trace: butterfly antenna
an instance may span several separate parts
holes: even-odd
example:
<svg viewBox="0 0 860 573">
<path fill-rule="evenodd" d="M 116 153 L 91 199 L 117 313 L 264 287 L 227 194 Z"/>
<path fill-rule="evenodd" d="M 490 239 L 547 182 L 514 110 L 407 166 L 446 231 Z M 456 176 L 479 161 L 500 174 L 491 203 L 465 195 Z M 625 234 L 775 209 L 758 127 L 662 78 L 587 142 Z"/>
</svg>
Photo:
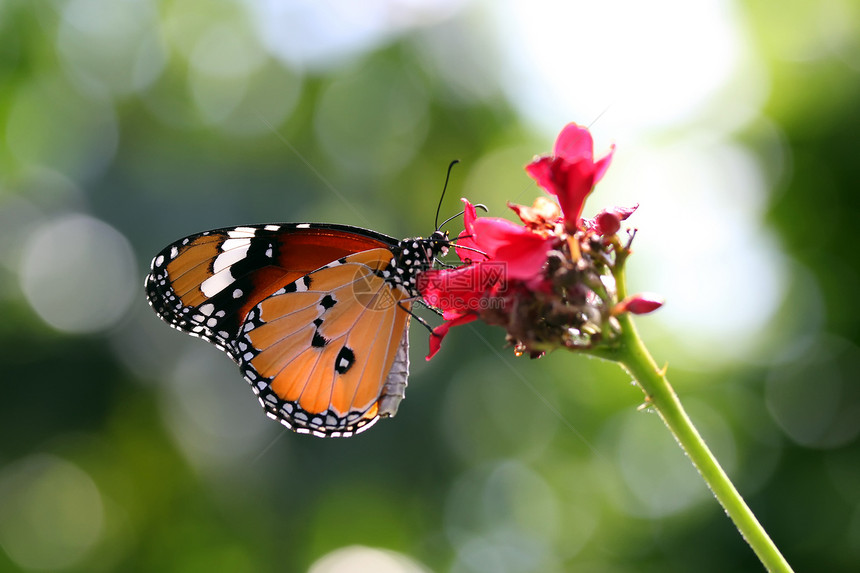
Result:
<svg viewBox="0 0 860 573">
<path fill-rule="evenodd" d="M 460 211 L 460 212 L 450 217 L 437 226 L 437 229 L 454 219 L 464 214 L 466 211 Z M 473 206 L 477 209 L 480 209 L 485 212 L 488 212 L 488 208 L 482 204 L 476 204 Z"/>
<path fill-rule="evenodd" d="M 443 189 L 437 208 L 435 220 L 435 230 L 439 230 L 440 228 L 438 221 L 442 203 L 449 181 L 452 169 L 460 161 L 455 159 L 449 164 Z M 445 222 L 442 223 L 444 226 Z"/>
</svg>

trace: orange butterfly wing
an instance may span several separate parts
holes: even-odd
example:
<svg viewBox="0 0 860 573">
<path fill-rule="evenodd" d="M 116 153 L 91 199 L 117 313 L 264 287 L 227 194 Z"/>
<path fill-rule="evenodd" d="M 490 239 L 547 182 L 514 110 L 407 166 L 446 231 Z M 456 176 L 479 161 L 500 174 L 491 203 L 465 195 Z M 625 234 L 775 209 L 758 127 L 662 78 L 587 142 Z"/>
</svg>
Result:
<svg viewBox="0 0 860 573">
<path fill-rule="evenodd" d="M 419 274 L 431 266 L 435 255 L 446 253 L 449 243 L 447 234 L 437 230 L 431 237 L 399 240 L 372 231 L 343 225 L 291 223 L 225 228 L 192 235 L 167 246 L 154 258 L 145 285 L 147 299 L 160 318 L 173 327 L 204 339 L 230 355 L 240 366 L 268 415 L 296 431 L 321 436 L 349 436 L 369 428 L 380 417 L 393 416 L 404 394 L 408 375 L 408 326 Z"/>
<path fill-rule="evenodd" d="M 300 278 L 261 301 L 250 310 L 231 351 L 268 414 L 296 431 L 323 436 L 348 436 L 367 429 L 380 417 L 394 415 L 405 388 L 408 369 L 408 326 L 412 301 L 405 290 L 391 286 L 381 275 L 393 258 L 389 249 L 371 249 L 338 260 Z"/>
<path fill-rule="evenodd" d="M 303 224 L 270 224 L 219 229 L 189 236 L 165 248 L 153 259 L 150 272 L 146 279 L 145 288 L 149 302 L 160 318 L 175 328 L 205 339 L 223 350 L 229 346 L 250 309 L 277 289 L 341 257 L 374 248 L 387 248 L 397 243 L 394 239 L 369 231 L 348 226 Z"/>
</svg>

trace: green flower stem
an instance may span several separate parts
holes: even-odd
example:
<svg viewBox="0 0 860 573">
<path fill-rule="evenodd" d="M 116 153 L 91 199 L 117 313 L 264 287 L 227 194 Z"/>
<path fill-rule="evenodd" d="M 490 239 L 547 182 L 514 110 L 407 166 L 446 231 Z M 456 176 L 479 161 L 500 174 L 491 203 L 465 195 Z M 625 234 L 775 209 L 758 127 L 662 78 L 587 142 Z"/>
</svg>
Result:
<svg viewBox="0 0 860 573">
<path fill-rule="evenodd" d="M 617 317 L 621 326 L 621 336 L 618 344 L 610 349 L 594 349 L 591 353 L 599 357 L 617 362 L 632 376 L 645 393 L 647 404 L 658 412 L 664 422 L 688 456 L 742 535 L 768 570 L 774 572 L 792 572 L 791 568 L 734 486 L 694 426 L 665 375 L 665 369 L 660 369 L 642 342 L 629 313 L 624 313 Z M 615 268 L 619 299 L 627 295 L 622 265 Z"/>
</svg>

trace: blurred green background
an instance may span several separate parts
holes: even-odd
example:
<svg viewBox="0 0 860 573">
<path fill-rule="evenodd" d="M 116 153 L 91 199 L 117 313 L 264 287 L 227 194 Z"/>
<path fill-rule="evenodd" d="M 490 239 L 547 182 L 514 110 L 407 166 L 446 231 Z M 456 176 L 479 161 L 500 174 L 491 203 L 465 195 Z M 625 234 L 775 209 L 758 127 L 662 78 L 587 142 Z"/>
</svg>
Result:
<svg viewBox="0 0 860 573">
<path fill-rule="evenodd" d="M 165 327 L 146 305 L 141 285 L 151 257 L 171 240 L 212 227 L 282 221 L 336 222 L 368 227 L 397 237 L 429 234 L 448 161 L 460 158 L 442 213 L 455 214 L 463 195 L 506 217 L 505 200 L 529 204 L 540 192 L 521 169 L 535 154 L 549 152 L 556 134 L 568 120 L 592 125 L 598 155 L 616 143 L 615 161 L 585 211 L 640 202 L 630 288 L 662 293 L 665 309 L 639 320 L 644 337 L 723 464 L 796 571 L 860 571 L 860 316 L 856 222 L 860 200 L 860 3 L 850 0 L 755 2 L 480 0 L 245 0 L 0 0 L 0 571 L 487 572 L 761 571 L 761 567 L 654 414 L 636 412 L 642 394 L 616 366 L 558 352 L 538 361 L 514 358 L 500 330 L 455 328 L 435 360 L 426 364 L 427 332 L 413 326 L 413 376 L 398 416 L 351 440 L 320 440 L 287 432 L 266 418 L 234 365 L 216 349 Z"/>
</svg>

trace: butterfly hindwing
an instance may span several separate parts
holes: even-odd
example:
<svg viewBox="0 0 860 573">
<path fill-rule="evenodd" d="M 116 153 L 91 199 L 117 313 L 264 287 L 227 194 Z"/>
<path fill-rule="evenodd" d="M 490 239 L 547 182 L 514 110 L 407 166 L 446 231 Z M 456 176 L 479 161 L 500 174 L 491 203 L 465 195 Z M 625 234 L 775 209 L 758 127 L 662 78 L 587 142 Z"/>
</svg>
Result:
<svg viewBox="0 0 860 573">
<path fill-rule="evenodd" d="M 388 248 L 398 241 L 384 235 L 347 226 L 302 224 L 270 224 L 219 229 L 189 236 L 168 246 L 154 258 L 145 285 L 148 300 L 158 315 L 173 327 L 205 339 L 224 350 L 230 344 L 250 309 L 275 290 L 304 276 L 308 273 L 344 256 L 374 248 Z"/>
<path fill-rule="evenodd" d="M 348 436 L 370 427 L 379 416 L 393 415 L 405 389 L 408 372 L 408 327 L 411 299 L 404 289 L 394 287 L 382 276 L 393 260 L 389 249 L 370 249 L 335 261 L 292 282 L 258 303 L 250 310 L 230 351 L 270 415 L 296 431 L 321 435 Z"/>
</svg>

